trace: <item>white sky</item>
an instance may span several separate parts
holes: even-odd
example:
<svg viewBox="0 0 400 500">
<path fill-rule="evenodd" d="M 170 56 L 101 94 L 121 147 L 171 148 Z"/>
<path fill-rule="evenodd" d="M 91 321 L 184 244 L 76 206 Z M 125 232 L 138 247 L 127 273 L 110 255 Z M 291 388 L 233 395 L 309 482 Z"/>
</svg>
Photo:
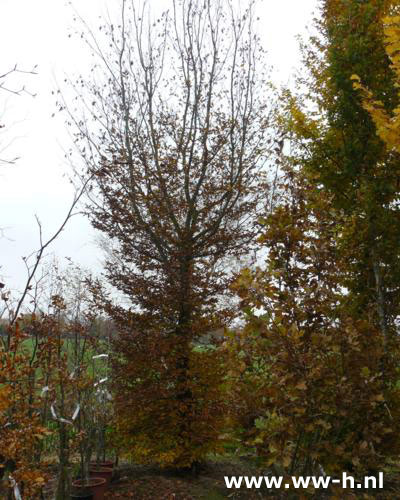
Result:
<svg viewBox="0 0 400 500">
<path fill-rule="evenodd" d="M 55 110 L 55 100 L 51 93 L 67 74 L 72 76 L 80 71 L 85 71 L 90 63 L 90 55 L 83 43 L 68 36 L 73 14 L 65 0 L 0 0 L 0 45 L 2 49 L 0 64 L 0 75 L 17 64 L 20 69 L 28 70 L 37 64 L 37 76 L 20 75 L 7 83 L 15 89 L 23 83 L 36 97 L 23 96 L 19 97 L 0 90 L 0 124 L 7 126 L 0 132 L 0 150 L 13 139 L 12 144 L 0 154 L 0 158 L 21 157 L 13 167 L 0 164 L 0 228 L 4 229 L 0 242 L 0 278 L 12 289 L 18 288 L 24 283 L 25 269 L 22 259 L 38 247 L 38 233 L 34 215 L 39 215 L 45 235 L 51 235 L 65 216 L 72 198 L 73 192 L 64 174 L 69 172 L 69 165 L 65 162 L 63 149 L 67 150 L 70 142 L 61 118 L 51 117 Z M 317 0 L 260 0 L 256 13 L 260 18 L 260 35 L 269 55 L 268 60 L 275 67 L 274 79 L 276 83 L 282 82 L 287 83 L 291 74 L 299 61 L 298 44 L 294 36 L 305 31 L 306 27 L 311 23 L 313 11 L 317 8 Z M 69 256 L 77 263 L 95 270 L 100 270 L 101 254 L 95 243 L 95 234 L 86 220 L 81 216 L 76 216 L 50 250 L 60 257 Z M 119 6 L 119 0 L 74 0 L 74 4 L 81 15 L 91 23 L 99 24 L 98 17 L 108 8 L 111 12 Z M 155 13 L 162 6 L 168 4 L 168 0 L 149 0 Z"/>
</svg>

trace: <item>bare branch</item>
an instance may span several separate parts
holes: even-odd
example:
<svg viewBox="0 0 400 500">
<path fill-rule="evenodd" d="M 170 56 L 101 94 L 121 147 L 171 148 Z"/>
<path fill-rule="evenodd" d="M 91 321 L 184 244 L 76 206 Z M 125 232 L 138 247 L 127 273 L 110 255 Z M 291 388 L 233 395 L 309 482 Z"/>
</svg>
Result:
<svg viewBox="0 0 400 500">
<path fill-rule="evenodd" d="M 35 215 L 39 230 L 39 241 L 40 245 L 38 250 L 35 253 L 35 262 L 31 268 L 27 266 L 27 272 L 28 274 L 24 289 L 10 320 L 10 325 L 14 324 L 18 317 L 22 306 L 32 286 L 33 281 L 46 250 L 56 239 L 64 229 L 71 218 L 74 214 L 74 210 L 87 188 L 87 184 L 91 181 L 90 176 L 84 183 L 79 191 L 75 195 L 68 211 L 64 219 L 58 228 L 49 239 L 43 241 L 42 226 L 37 216 Z M 23 258 L 26 265 L 27 263 L 27 258 Z"/>
</svg>

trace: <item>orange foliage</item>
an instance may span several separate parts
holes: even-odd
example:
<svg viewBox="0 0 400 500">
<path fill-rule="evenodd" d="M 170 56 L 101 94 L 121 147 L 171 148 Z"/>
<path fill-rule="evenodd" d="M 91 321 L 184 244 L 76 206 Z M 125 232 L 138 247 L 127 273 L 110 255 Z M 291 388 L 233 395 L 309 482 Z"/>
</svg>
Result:
<svg viewBox="0 0 400 500">
<path fill-rule="evenodd" d="M 362 473 L 379 470 L 389 457 L 395 457 L 400 451 L 400 443 L 397 424 L 400 414 L 399 360 L 400 352 L 397 338 L 392 339 L 389 356 L 386 352 L 384 334 L 376 325 L 373 306 L 370 313 L 358 318 L 346 304 L 346 294 L 342 286 L 348 263 L 341 259 L 335 242 L 340 219 L 327 193 L 316 189 L 300 174 L 288 170 L 284 184 L 285 194 L 282 204 L 264 221 L 265 231 L 259 242 L 268 245 L 269 251 L 265 269 L 244 270 L 233 285 L 242 300 L 242 308 L 246 317 L 246 326 L 239 340 L 231 342 L 231 351 L 234 355 L 231 374 L 236 384 L 237 402 L 245 419 L 239 418 L 247 445 L 254 447 L 267 463 L 280 466 L 290 473 L 320 473 L 320 465 L 329 475 L 348 469 Z"/>
<path fill-rule="evenodd" d="M 19 330 L 18 322 L 13 333 L 11 345 L 9 350 L 0 347 L 0 475 L 7 486 L 12 486 L 10 481 L 14 480 L 21 491 L 30 498 L 41 489 L 45 481 L 46 475 L 43 470 L 43 462 L 34 459 L 40 441 L 48 434 L 48 430 L 41 424 L 38 401 L 31 398 L 31 387 L 29 382 L 33 377 L 35 368 L 30 365 L 30 356 L 21 349 L 21 343 L 27 337 Z"/>
<path fill-rule="evenodd" d="M 124 354 L 124 358 L 114 362 L 114 379 L 117 386 L 117 394 L 115 404 L 117 439 L 122 444 L 121 451 L 140 463 L 157 463 L 162 466 L 170 466 L 182 468 L 189 467 L 211 451 L 220 451 L 222 444 L 221 436 L 228 407 L 224 390 L 224 380 L 225 370 L 222 353 L 217 349 L 200 352 L 187 346 L 188 366 L 178 369 L 182 354 L 179 349 L 179 339 L 155 334 L 149 336 L 129 335 L 120 340 L 119 348 Z"/>
</svg>

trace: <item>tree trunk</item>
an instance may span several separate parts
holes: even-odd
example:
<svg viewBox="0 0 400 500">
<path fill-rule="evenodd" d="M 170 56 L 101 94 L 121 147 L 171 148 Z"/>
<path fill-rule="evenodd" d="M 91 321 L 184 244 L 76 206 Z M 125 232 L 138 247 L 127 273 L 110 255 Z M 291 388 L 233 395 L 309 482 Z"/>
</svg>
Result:
<svg viewBox="0 0 400 500">
<path fill-rule="evenodd" d="M 60 422 L 59 433 L 60 444 L 59 461 L 59 472 L 57 489 L 56 496 L 56 500 L 69 500 L 69 489 L 70 485 L 69 476 L 69 470 L 68 468 L 69 464 L 68 441 L 67 431 L 65 423 Z"/>
<path fill-rule="evenodd" d="M 387 354 L 388 350 L 389 334 L 388 335 L 387 320 L 384 293 L 384 288 L 379 264 L 375 258 L 373 264 L 373 268 L 375 279 L 375 286 L 377 298 L 377 307 L 380 327 L 385 339 L 385 353 Z"/>
<path fill-rule="evenodd" d="M 180 405 L 179 414 L 181 422 L 179 436 L 180 442 L 186 453 L 190 454 L 191 442 L 192 399 L 192 392 L 190 386 L 190 354 L 192 335 L 192 305 L 190 299 L 190 258 L 186 258 L 180 270 L 181 296 L 179 317 L 176 331 L 177 335 L 178 348 L 177 367 L 177 400 Z"/>
</svg>

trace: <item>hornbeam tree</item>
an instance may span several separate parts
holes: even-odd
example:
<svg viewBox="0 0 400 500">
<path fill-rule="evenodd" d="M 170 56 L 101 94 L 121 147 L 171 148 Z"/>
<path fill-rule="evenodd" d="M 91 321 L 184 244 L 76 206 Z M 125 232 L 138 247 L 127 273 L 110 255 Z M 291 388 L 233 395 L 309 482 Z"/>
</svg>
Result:
<svg viewBox="0 0 400 500">
<path fill-rule="evenodd" d="M 84 172 L 94 176 L 89 192 L 88 214 L 93 225 L 107 237 L 109 250 L 105 266 L 108 282 L 125 297 L 127 307 L 113 305 L 103 296 L 100 302 L 118 323 L 121 332 L 114 366 L 120 431 L 138 459 L 188 467 L 206 452 L 219 435 L 218 425 L 212 425 L 223 413 L 222 399 L 217 396 L 223 373 L 209 355 L 193 350 L 197 340 L 206 333 L 226 325 L 233 314 L 227 300 L 231 261 L 249 253 L 257 231 L 257 218 L 267 199 L 266 164 L 269 156 L 271 99 L 264 73 L 263 52 L 253 28 L 254 21 L 253 0 L 244 12 L 236 12 L 233 1 L 170 0 L 170 10 L 154 20 L 145 4 L 139 8 L 135 2 L 122 1 L 120 24 L 102 26 L 98 36 L 85 23 L 83 35 L 97 59 L 92 80 L 79 78 L 73 85 L 84 116 L 78 120 L 75 110 L 70 107 L 69 120 L 76 128 L 76 142 L 84 160 Z M 214 364 L 215 377 L 199 372 Z M 104 34 L 108 49 L 103 49 L 101 38 Z"/>
</svg>

